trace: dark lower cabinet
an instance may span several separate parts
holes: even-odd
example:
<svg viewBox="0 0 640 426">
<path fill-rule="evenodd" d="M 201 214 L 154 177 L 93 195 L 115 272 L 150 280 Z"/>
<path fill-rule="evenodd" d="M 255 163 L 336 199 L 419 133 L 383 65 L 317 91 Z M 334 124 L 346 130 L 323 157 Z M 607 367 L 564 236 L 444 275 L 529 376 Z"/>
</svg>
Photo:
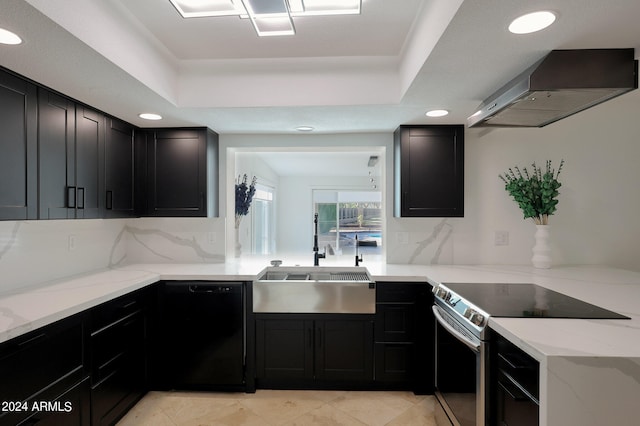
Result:
<svg viewBox="0 0 640 426">
<path fill-rule="evenodd" d="M 81 316 L 74 316 L 15 338 L 0 345 L 0 426 L 21 424 L 89 426 L 88 413 L 87 372 L 85 368 L 83 341 L 83 324 Z"/>
<path fill-rule="evenodd" d="M 18 424 L 18 426 L 90 426 L 90 417 L 91 409 L 89 395 L 89 379 L 86 378 L 71 388 L 65 391 L 57 397 L 40 402 L 43 409 L 42 411 L 35 411 L 29 417 Z"/>
<path fill-rule="evenodd" d="M 394 389 L 408 389 L 418 393 L 434 393 L 434 379 L 433 375 L 434 363 L 433 349 L 434 329 L 433 316 L 431 312 L 432 297 L 430 284 L 424 283 L 378 282 L 376 293 L 375 337 L 375 382 L 378 387 Z"/>
<path fill-rule="evenodd" d="M 316 379 L 328 382 L 364 382 L 371 381 L 373 377 L 373 352 L 372 348 L 373 334 L 373 319 L 326 319 L 315 321 L 316 358 L 315 363 L 315 369 Z"/>
<path fill-rule="evenodd" d="M 146 393 L 147 383 L 147 323 L 149 319 L 153 288 L 132 293 L 101 305 L 90 311 L 90 319 L 89 352 L 91 372 L 91 414 L 93 426 L 113 425 Z"/>
<path fill-rule="evenodd" d="M 519 348 L 497 333 L 494 333 L 491 340 L 490 367 L 490 385 L 492 390 L 489 395 L 495 395 L 495 399 L 489 399 L 491 424 L 502 426 L 537 426 L 539 422 L 539 362 L 534 359 Z"/>
<path fill-rule="evenodd" d="M 22 79 L 0 69 L 0 220 L 21 220 L 37 218 L 37 92 L 36 86 Z"/>
<path fill-rule="evenodd" d="M 369 385 L 373 379 L 373 318 L 369 315 L 342 315 L 320 314 L 316 315 L 296 314 L 256 314 L 256 386 L 261 387 L 290 388 L 345 388 Z"/>
</svg>

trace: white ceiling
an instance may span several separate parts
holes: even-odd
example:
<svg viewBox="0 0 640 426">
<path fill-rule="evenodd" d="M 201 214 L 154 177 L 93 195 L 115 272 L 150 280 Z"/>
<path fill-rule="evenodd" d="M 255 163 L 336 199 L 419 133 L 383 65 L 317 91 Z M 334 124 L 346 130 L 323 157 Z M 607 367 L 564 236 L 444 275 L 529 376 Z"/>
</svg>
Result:
<svg viewBox="0 0 640 426">
<path fill-rule="evenodd" d="M 26 42 L 18 46 L 0 46 L 0 65 L 135 124 L 146 127 L 159 125 L 138 119 L 138 112 L 158 112 L 165 117 L 160 126 L 207 126 L 220 133 L 295 133 L 295 126 L 312 125 L 317 133 L 390 132 L 400 124 L 463 123 L 485 97 L 554 48 L 640 48 L 639 0 L 538 0 L 363 0 L 361 15 L 295 18 L 296 36 L 258 38 L 249 21 L 233 17 L 182 19 L 167 0 L 1 0 L 0 26 L 17 32 Z M 557 23 L 541 33 L 515 36 L 505 30 L 512 18 L 535 9 L 549 9 L 559 13 Z M 444 119 L 425 118 L 424 112 L 430 108 L 448 108 L 452 113 Z M 640 98 L 637 91 L 623 96 Z"/>
</svg>

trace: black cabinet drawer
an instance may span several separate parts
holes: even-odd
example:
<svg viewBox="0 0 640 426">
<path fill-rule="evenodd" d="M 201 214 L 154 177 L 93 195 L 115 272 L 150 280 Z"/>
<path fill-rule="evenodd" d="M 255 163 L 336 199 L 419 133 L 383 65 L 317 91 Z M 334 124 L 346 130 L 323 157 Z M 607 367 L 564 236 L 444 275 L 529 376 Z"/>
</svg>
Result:
<svg viewBox="0 0 640 426">
<path fill-rule="evenodd" d="M 505 426 L 537 426 L 539 423 L 539 405 L 534 401 L 516 385 L 509 380 L 501 380 L 498 382 L 497 395 L 497 413 L 499 424 Z"/>
<path fill-rule="evenodd" d="M 42 411 L 38 411 L 32 412 L 30 416 L 19 423 L 18 426 L 90 426 L 90 418 L 89 380 L 87 378 L 66 390 L 60 395 L 52 398 L 40 399 L 49 406 Z"/>
<path fill-rule="evenodd" d="M 62 321 L 8 341 L 0 346 L 0 394 L 3 400 L 22 401 L 32 396 L 58 381 L 83 368 L 82 325 L 79 320 L 71 319 Z"/>
<path fill-rule="evenodd" d="M 114 300 L 103 304 L 95 308 L 91 312 L 91 325 L 90 329 L 92 334 L 97 332 L 106 327 L 108 327 L 120 321 L 134 313 L 140 311 L 144 308 L 144 300 L 141 293 L 142 291 L 120 297 Z"/>
<path fill-rule="evenodd" d="M 91 336 L 92 376 L 94 385 L 101 381 L 115 370 L 129 352 L 140 353 L 144 352 L 145 323 L 142 311 L 137 311 L 108 326 L 101 329 Z"/>
<path fill-rule="evenodd" d="M 415 303 L 419 296 L 423 295 L 431 289 L 430 285 L 423 283 L 404 283 L 382 282 L 377 283 L 376 296 L 376 303 L 399 303 L 403 302 L 410 303 Z"/>
<path fill-rule="evenodd" d="M 145 288 L 98 306 L 91 311 L 89 340 L 87 348 L 90 360 L 91 382 L 91 426 L 106 425 L 113 425 L 145 394 L 147 387 L 147 336 L 151 313 L 153 288 Z"/>
<path fill-rule="evenodd" d="M 107 425 L 112 425 L 128 411 L 145 393 L 146 367 L 145 359 L 135 352 L 124 352 L 111 362 L 108 369 L 104 369 L 101 373 L 108 373 L 91 389 L 92 426 Z"/>
<path fill-rule="evenodd" d="M 376 309 L 376 313 L 375 342 L 414 342 L 415 316 L 415 304 L 377 304 Z"/>
<path fill-rule="evenodd" d="M 496 338 L 497 354 L 497 368 L 498 380 L 504 382 L 509 382 L 513 384 L 529 395 L 537 402 L 539 398 L 539 362 L 514 345 L 501 336 Z"/>
<path fill-rule="evenodd" d="M 505 426 L 521 426 L 538 425 L 539 415 L 539 362 L 499 334 L 493 332 L 492 337 L 490 359 L 490 380 L 491 393 L 497 396 L 491 400 L 490 415 L 493 423 Z"/>
<path fill-rule="evenodd" d="M 9 409 L 0 411 L 0 426 L 19 424 L 27 418 L 37 419 L 48 417 L 38 413 L 33 404 L 42 401 L 53 401 L 85 376 L 83 357 L 82 323 L 79 317 L 72 317 L 34 331 L 6 342 L 0 346 L 0 402 L 19 404 L 25 409 L 21 411 Z M 76 423 L 66 423 L 71 425 Z"/>
</svg>

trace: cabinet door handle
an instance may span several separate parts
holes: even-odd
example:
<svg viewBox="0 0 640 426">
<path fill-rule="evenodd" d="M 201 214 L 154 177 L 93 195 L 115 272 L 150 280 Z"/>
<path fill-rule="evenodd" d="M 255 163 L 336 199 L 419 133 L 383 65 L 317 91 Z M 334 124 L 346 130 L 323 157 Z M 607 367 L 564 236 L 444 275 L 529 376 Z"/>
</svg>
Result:
<svg viewBox="0 0 640 426">
<path fill-rule="evenodd" d="M 76 207 L 76 187 L 74 186 L 68 186 L 67 189 L 67 208 L 71 208 L 75 209 Z"/>
<path fill-rule="evenodd" d="M 309 328 L 308 331 L 308 336 L 309 348 L 313 348 L 313 328 Z"/>
<path fill-rule="evenodd" d="M 318 327 L 316 331 L 317 334 L 318 348 L 322 348 L 322 331 L 320 327 Z"/>
<path fill-rule="evenodd" d="M 113 208 L 113 191 L 109 190 L 106 193 L 106 209 L 108 210 L 112 210 Z"/>
<path fill-rule="evenodd" d="M 77 193 L 78 197 L 77 206 L 78 209 L 84 209 L 85 207 L 85 188 L 81 187 L 78 187 L 78 191 Z"/>
</svg>

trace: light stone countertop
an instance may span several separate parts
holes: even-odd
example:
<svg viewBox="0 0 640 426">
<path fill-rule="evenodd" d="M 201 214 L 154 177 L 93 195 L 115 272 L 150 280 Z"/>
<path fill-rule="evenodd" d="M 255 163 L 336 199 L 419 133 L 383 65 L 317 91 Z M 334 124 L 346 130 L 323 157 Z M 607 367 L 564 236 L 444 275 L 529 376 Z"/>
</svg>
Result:
<svg viewBox="0 0 640 426">
<path fill-rule="evenodd" d="M 520 318 L 490 318 L 489 326 L 541 362 L 540 409 L 542 426 L 575 426 L 611 424 L 635 426 L 640 414 L 638 399 L 640 392 L 640 273 L 612 268 L 593 266 L 556 267 L 545 270 L 524 266 L 491 266 L 439 265 L 435 266 L 380 264 L 364 264 L 376 281 L 428 282 L 434 285 L 440 282 L 493 282 L 534 283 L 619 313 L 629 316 L 631 320 L 599 320 Z M 214 264 L 139 264 L 99 271 L 0 294 L 0 343 L 122 295 L 161 280 L 252 280 L 269 262 L 264 259 Z M 283 265 L 310 265 L 306 259 L 287 261 Z M 329 267 L 336 263 L 324 262 Z"/>
<path fill-rule="evenodd" d="M 607 356 L 640 357 L 640 273 L 624 270 L 594 266 L 559 267 L 545 270 L 524 266 L 467 266 L 463 265 L 437 266 L 390 264 L 364 264 L 376 281 L 428 282 L 434 284 L 441 282 L 495 282 L 534 283 L 619 313 L 629 316 L 632 320 L 600 320 L 491 318 L 489 325 L 539 360 L 549 356 Z M 160 280 L 252 280 L 269 263 L 262 258 L 250 261 L 209 264 L 137 264 L 68 278 L 0 294 L 0 342 L 4 341 Z M 282 265 L 303 264 L 293 261 Z M 330 267 L 337 264 L 324 263 Z"/>
</svg>

